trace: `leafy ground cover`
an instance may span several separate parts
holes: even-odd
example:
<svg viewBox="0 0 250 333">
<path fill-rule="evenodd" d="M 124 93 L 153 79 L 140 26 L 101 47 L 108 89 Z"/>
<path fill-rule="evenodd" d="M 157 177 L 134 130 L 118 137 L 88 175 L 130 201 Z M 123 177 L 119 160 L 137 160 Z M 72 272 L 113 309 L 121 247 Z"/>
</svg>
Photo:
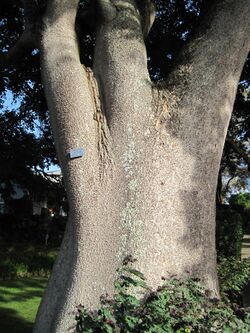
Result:
<svg viewBox="0 0 250 333">
<path fill-rule="evenodd" d="M 142 304 L 131 295 L 126 293 L 126 288 L 132 284 L 133 287 L 139 286 L 143 289 L 145 282 L 141 273 L 126 268 L 120 281 L 116 282 L 117 295 L 118 299 L 113 300 L 101 308 L 97 316 L 82 308 L 76 321 L 78 332 L 107 332 L 113 332 L 116 325 L 123 328 L 127 325 L 125 332 L 161 332 L 163 323 L 169 326 L 167 332 L 201 332 L 204 327 L 208 328 L 208 321 L 216 332 L 221 332 L 213 327 L 217 322 L 217 316 L 225 316 L 225 320 L 229 326 L 221 328 L 224 333 L 227 328 L 229 333 L 236 332 L 232 326 L 237 326 L 237 332 L 250 332 L 246 325 L 250 326 L 250 314 L 246 314 L 243 309 L 243 291 L 249 280 L 250 272 L 250 261 L 242 260 L 233 257 L 229 258 L 220 258 L 218 266 L 219 278 L 223 301 L 219 304 L 209 301 L 197 282 L 192 280 L 184 281 L 174 280 L 167 282 L 164 287 L 151 295 L 146 303 Z M 1 244 L 0 249 L 0 332 L 23 333 L 31 333 L 37 310 L 52 267 L 58 252 L 58 248 L 48 248 L 26 244 Z M 152 318 L 152 322 L 142 322 L 143 317 Z M 199 312 L 201 316 L 198 321 L 194 322 L 195 316 Z M 189 320 L 184 322 L 183 318 L 188 314 Z M 152 311 L 151 306 L 158 308 Z M 162 317 L 162 313 L 169 318 Z M 124 308 L 127 315 L 124 317 Z M 155 321 L 155 315 L 159 320 Z M 166 312 L 169 307 L 170 311 Z M 126 319 L 126 323 L 122 321 Z M 123 313 L 120 319 L 121 312 Z"/>
<path fill-rule="evenodd" d="M 220 273 L 221 277 L 226 271 L 232 271 L 237 273 L 237 278 L 240 279 L 240 284 L 232 278 L 229 286 L 225 286 L 223 298 L 221 300 L 213 298 L 209 291 L 204 289 L 201 285 L 199 280 L 191 278 L 187 279 L 178 279 L 173 277 L 163 281 L 163 285 L 156 290 L 151 290 L 146 283 L 145 278 L 141 272 L 131 268 L 129 264 L 133 262 L 132 260 L 125 260 L 122 268 L 118 271 L 119 276 L 115 283 L 115 295 L 111 298 L 108 296 L 101 298 L 101 306 L 98 311 L 92 311 L 80 305 L 78 309 L 78 314 L 76 317 L 76 332 L 81 333 L 113 333 L 117 332 L 124 333 L 238 333 L 250 333 L 250 313 L 238 304 L 230 302 L 230 296 L 228 288 L 233 286 L 235 300 L 239 299 L 236 294 L 240 293 L 246 279 L 245 275 L 249 270 L 249 266 L 247 262 L 243 265 L 236 262 L 232 267 L 228 263 L 224 262 L 224 266 Z M 145 296 L 141 298 L 142 289 Z M 223 287 L 222 279 L 221 283 Z"/>
<path fill-rule="evenodd" d="M 23 333 L 31 333 L 33 324 L 40 301 L 47 283 L 47 279 L 38 278 L 36 279 L 25 279 L 4 281 L 0 281 L 0 332 Z"/>
</svg>

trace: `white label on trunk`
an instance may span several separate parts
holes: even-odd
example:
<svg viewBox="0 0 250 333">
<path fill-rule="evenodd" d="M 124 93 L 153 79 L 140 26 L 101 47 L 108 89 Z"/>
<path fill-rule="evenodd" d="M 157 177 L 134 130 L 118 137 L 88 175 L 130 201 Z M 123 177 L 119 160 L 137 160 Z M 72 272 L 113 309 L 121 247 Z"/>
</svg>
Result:
<svg viewBox="0 0 250 333">
<path fill-rule="evenodd" d="M 84 152 L 85 153 L 83 148 L 74 148 L 76 149 L 71 149 L 69 153 L 70 160 L 71 159 L 78 158 L 84 156 Z"/>
</svg>

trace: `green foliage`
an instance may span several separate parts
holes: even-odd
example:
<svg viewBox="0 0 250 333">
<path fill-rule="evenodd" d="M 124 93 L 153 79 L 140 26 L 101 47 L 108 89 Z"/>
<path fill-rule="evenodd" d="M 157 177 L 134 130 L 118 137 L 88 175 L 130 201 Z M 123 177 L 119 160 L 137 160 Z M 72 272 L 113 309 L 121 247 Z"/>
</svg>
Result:
<svg viewBox="0 0 250 333">
<path fill-rule="evenodd" d="M 232 258 L 220 258 L 218 265 L 218 275 L 220 284 L 220 288 L 221 292 L 223 298 L 227 299 L 231 302 L 235 302 L 241 305 L 242 303 L 242 296 L 243 290 L 249 281 L 250 275 L 250 261 L 246 260 L 239 260 L 235 258 L 231 257 Z"/>
<path fill-rule="evenodd" d="M 49 277 L 52 269 L 53 263 L 52 261 L 45 257 L 39 256 L 35 257 L 35 255 L 26 265 L 27 260 L 25 259 L 24 258 L 24 262 L 17 262 L 9 260 L 0 263 L 0 279 L 6 279 L 34 277 Z"/>
<path fill-rule="evenodd" d="M 0 280 L 7 279 L 30 277 L 49 277 L 51 271 L 57 254 L 57 250 L 50 249 L 49 251 L 39 247 L 29 246 L 22 244 L 23 245 L 9 246 L 4 246 L 4 251 L 0 251 Z"/>
<path fill-rule="evenodd" d="M 81 333 L 113 333 L 117 332 L 124 333 L 192 333 L 206 333 L 211 332 L 220 333 L 249 333 L 249 316 L 242 309 L 240 312 L 240 318 L 234 311 L 228 304 L 214 299 L 209 298 L 209 293 L 203 289 L 197 279 L 187 279 L 183 280 L 174 278 L 164 281 L 164 284 L 155 291 L 150 290 L 146 285 L 144 276 L 139 272 L 129 268 L 126 263 L 119 272 L 119 277 L 115 283 L 115 291 L 114 300 L 107 297 L 101 299 L 101 308 L 97 311 L 89 311 L 83 306 L 79 306 L 76 318 L 76 332 Z"/>
<path fill-rule="evenodd" d="M 6 260 L 6 261 L 0 263 L 0 277 L 1 279 L 19 277 L 25 277 L 28 273 L 28 266 L 23 263 L 20 263 Z"/>
<path fill-rule="evenodd" d="M 240 258 L 241 254 L 241 250 L 244 231 L 243 228 L 243 220 L 241 215 L 233 210 L 229 209 L 222 208 L 217 211 L 216 242 L 216 246 L 219 257 L 233 257 Z"/>
<path fill-rule="evenodd" d="M 235 205 L 240 206 L 247 210 L 250 210 L 250 193 L 239 193 L 241 194 L 236 194 L 231 196 L 229 200 L 229 202 L 231 205 Z"/>
</svg>

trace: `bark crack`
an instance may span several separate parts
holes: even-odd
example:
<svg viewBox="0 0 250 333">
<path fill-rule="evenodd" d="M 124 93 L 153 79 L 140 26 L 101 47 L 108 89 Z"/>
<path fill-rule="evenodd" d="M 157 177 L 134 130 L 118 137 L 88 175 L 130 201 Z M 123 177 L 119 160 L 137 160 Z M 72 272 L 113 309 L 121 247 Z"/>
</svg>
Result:
<svg viewBox="0 0 250 333">
<path fill-rule="evenodd" d="M 179 116 L 177 112 L 178 108 L 177 104 L 179 100 L 178 95 L 161 86 L 155 85 L 152 92 L 153 96 L 153 102 L 155 111 L 154 126 L 156 133 L 158 133 L 158 138 L 160 139 L 160 143 L 163 144 L 169 141 L 169 137 L 176 136 L 179 130 L 180 125 L 180 121 Z"/>
<path fill-rule="evenodd" d="M 165 126 L 166 126 L 166 122 L 168 121 L 170 116 L 170 112 L 168 106 L 166 95 L 166 92 L 159 89 L 159 87 L 153 87 L 153 102 L 155 110 L 155 122 L 154 126 L 156 131 L 160 133 Z"/>
<path fill-rule="evenodd" d="M 103 112 L 99 90 L 97 81 L 94 76 L 93 72 L 91 68 L 87 67 L 85 69 L 87 76 L 91 93 L 93 100 L 95 108 L 94 109 L 94 113 L 93 118 L 96 122 L 97 126 L 97 144 L 98 152 L 100 160 L 100 177 L 102 178 L 105 172 L 108 167 L 113 164 L 112 141 L 110 133 L 107 122 L 106 117 Z"/>
</svg>

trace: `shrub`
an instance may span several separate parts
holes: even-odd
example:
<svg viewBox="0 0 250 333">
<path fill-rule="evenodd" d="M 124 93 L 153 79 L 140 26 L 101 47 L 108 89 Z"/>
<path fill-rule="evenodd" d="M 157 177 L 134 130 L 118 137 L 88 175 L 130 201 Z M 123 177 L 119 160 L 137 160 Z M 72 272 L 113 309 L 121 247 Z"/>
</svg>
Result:
<svg viewBox="0 0 250 333">
<path fill-rule="evenodd" d="M 250 275 L 250 261 L 246 260 L 239 260 L 235 258 L 231 257 L 232 258 L 220 258 L 218 264 L 218 274 L 220 286 L 221 293 L 222 297 L 223 297 L 231 302 L 238 303 L 236 304 L 242 305 L 242 296 L 244 287 L 249 283 Z"/>
<path fill-rule="evenodd" d="M 229 200 L 230 206 L 235 210 L 241 214 L 243 220 L 244 226 L 247 229 L 245 230 L 249 230 L 250 226 L 249 222 L 250 218 L 250 193 L 239 193 L 241 194 L 232 195 Z"/>
<path fill-rule="evenodd" d="M 1 244 L 0 259 L 0 279 L 8 279 L 26 277 L 49 277 L 51 271 L 55 260 L 57 255 L 58 249 L 45 249 L 41 247 L 35 247 L 30 245 L 24 244 L 16 244 L 11 246 L 6 244 Z"/>
<path fill-rule="evenodd" d="M 48 267 L 48 263 L 47 265 L 43 265 L 43 259 L 42 262 L 35 263 L 33 262 L 27 263 L 21 262 L 9 261 L 1 262 L 0 265 L 0 280 L 29 277 L 49 277 L 52 267 L 53 264 Z"/>
<path fill-rule="evenodd" d="M 23 263 L 18 263 L 6 260 L 7 261 L 1 262 L 0 263 L 0 279 L 14 278 L 17 277 L 23 277 L 27 276 L 28 272 L 28 267 Z"/>
<path fill-rule="evenodd" d="M 230 205 L 235 205 L 240 206 L 246 209 L 250 210 L 250 193 L 239 193 L 241 194 L 237 194 L 231 195 L 231 196 L 229 200 Z"/>
<path fill-rule="evenodd" d="M 115 284 L 115 291 L 114 300 L 107 297 L 101 299 L 101 308 L 97 311 L 88 311 L 84 306 L 79 306 L 76 318 L 76 332 L 81 333 L 111 333 L 115 332 L 128 333 L 192 333 L 204 333 L 208 332 L 225 333 L 249 333 L 250 316 L 242 310 L 235 314 L 234 310 L 224 303 L 214 299 L 210 299 L 207 292 L 201 286 L 198 280 L 194 279 L 179 280 L 175 278 L 165 281 L 163 286 L 159 287 L 157 291 L 153 291 L 148 288 L 141 273 L 124 265 L 119 273 L 119 277 Z M 143 298 L 139 296 L 142 291 L 145 295 Z"/>
<path fill-rule="evenodd" d="M 216 246 L 219 257 L 233 257 L 240 258 L 241 254 L 242 241 L 244 232 L 243 229 L 243 222 L 241 214 L 238 213 L 230 209 L 222 208 L 217 211 L 216 239 Z"/>
</svg>

